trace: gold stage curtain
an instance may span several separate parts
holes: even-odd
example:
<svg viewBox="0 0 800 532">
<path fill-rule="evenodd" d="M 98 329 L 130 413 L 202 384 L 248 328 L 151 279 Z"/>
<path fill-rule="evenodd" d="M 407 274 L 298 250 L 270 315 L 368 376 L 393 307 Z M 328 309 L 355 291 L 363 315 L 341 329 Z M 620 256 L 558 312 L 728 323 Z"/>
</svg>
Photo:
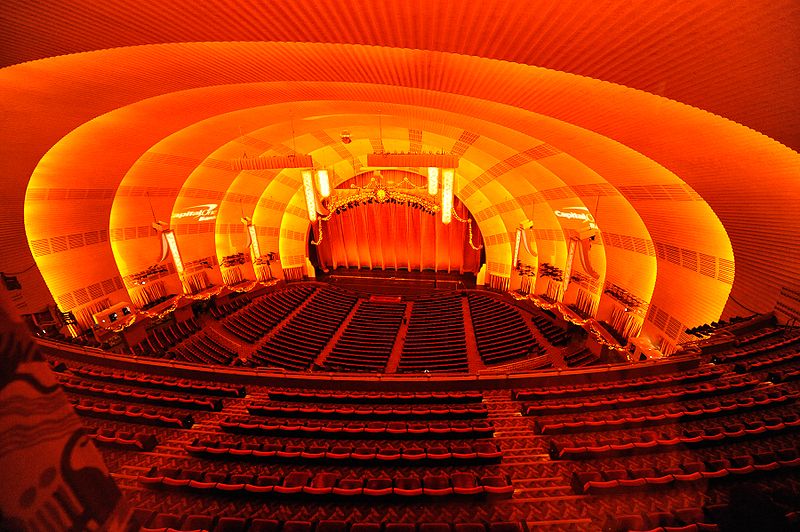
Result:
<svg viewBox="0 0 800 532">
<path fill-rule="evenodd" d="M 354 267 L 368 269 L 420 271 L 424 270 L 456 273 L 479 272 L 481 252 L 470 247 L 468 224 L 460 222 L 455 217 L 447 226 L 441 222 L 441 212 L 434 215 L 413 207 L 388 202 L 361 205 L 332 216 L 330 220 L 322 222 L 323 241 L 316 250 L 322 269 L 334 269 L 340 267 Z M 469 214 L 465 206 L 456 198 L 454 209 L 461 219 L 468 219 Z M 473 219 L 473 244 L 477 247 L 482 244 L 480 232 Z M 315 223 L 312 237 L 318 239 L 319 233 Z"/>
</svg>

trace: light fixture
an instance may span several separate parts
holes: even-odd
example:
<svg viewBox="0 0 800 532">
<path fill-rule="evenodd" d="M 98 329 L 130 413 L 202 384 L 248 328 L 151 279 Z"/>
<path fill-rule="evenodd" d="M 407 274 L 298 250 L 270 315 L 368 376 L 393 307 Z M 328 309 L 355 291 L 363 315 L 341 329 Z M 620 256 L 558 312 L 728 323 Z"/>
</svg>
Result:
<svg viewBox="0 0 800 532">
<path fill-rule="evenodd" d="M 170 229 L 163 232 L 163 236 L 166 241 L 174 263 L 177 272 L 181 273 L 184 271 L 184 267 L 173 230 Z"/>
<path fill-rule="evenodd" d="M 428 172 L 428 183 L 427 181 L 428 189 L 428 194 L 434 196 L 438 193 L 439 167 L 428 167 L 427 174 Z"/>
<path fill-rule="evenodd" d="M 249 224 L 247 228 L 250 236 L 251 243 L 251 247 L 253 258 L 257 260 L 261 256 L 260 251 L 259 245 L 256 232 L 256 228 L 253 224 Z"/>
<path fill-rule="evenodd" d="M 309 220 L 313 222 L 317 219 L 316 204 L 311 170 L 302 170 L 301 173 L 304 188 L 304 192 Z"/>
<path fill-rule="evenodd" d="M 324 169 L 316 171 L 319 186 L 319 190 L 321 197 L 326 198 L 330 196 L 331 191 L 328 171 Z"/>
<path fill-rule="evenodd" d="M 442 186 L 442 223 L 447 224 L 452 220 L 453 201 L 453 191 L 455 170 L 451 168 L 441 170 L 443 179 Z"/>
<path fill-rule="evenodd" d="M 515 243 L 514 254 L 512 264 L 516 267 L 519 263 L 519 254 L 522 237 L 523 228 L 518 228 L 516 231 Z"/>
</svg>

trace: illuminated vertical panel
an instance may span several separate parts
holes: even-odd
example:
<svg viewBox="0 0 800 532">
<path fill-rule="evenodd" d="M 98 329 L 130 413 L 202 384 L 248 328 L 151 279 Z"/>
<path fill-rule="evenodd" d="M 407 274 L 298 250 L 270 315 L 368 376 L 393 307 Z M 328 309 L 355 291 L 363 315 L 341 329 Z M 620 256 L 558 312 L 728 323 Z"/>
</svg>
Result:
<svg viewBox="0 0 800 532">
<path fill-rule="evenodd" d="M 566 294 L 569 285 L 575 253 L 578 241 L 577 239 L 570 239 L 569 244 L 568 250 L 567 259 L 564 271 L 563 290 L 562 294 Z"/>
<path fill-rule="evenodd" d="M 175 267 L 177 272 L 182 273 L 184 270 L 184 268 L 173 230 L 168 230 L 163 232 L 164 238 L 166 239 L 168 247 L 174 262 Z"/>
<path fill-rule="evenodd" d="M 428 194 L 433 196 L 437 194 L 438 190 L 439 172 L 439 167 L 429 167 L 427 172 L 428 178 Z"/>
<path fill-rule="evenodd" d="M 256 227 L 252 224 L 248 224 L 247 228 L 250 236 L 252 254 L 254 259 L 258 259 L 261 255 L 258 241 L 256 231 Z"/>
<path fill-rule="evenodd" d="M 452 220 L 453 199 L 454 176 L 455 172 L 454 169 L 445 169 L 441 172 L 443 177 L 442 184 L 442 223 L 447 224 Z"/>
<path fill-rule="evenodd" d="M 317 177 L 319 185 L 319 189 L 320 195 L 324 198 L 329 197 L 331 191 L 328 171 L 323 169 L 317 171 Z"/>
<path fill-rule="evenodd" d="M 512 267 L 516 267 L 518 263 L 519 259 L 519 252 L 521 243 L 522 235 L 522 228 L 518 228 L 516 232 L 514 254 L 512 263 Z"/>
<path fill-rule="evenodd" d="M 312 173 L 310 170 L 304 170 L 301 172 L 304 188 L 304 192 L 307 208 L 309 220 L 313 222 L 317 219 L 316 206 L 313 186 Z"/>
</svg>

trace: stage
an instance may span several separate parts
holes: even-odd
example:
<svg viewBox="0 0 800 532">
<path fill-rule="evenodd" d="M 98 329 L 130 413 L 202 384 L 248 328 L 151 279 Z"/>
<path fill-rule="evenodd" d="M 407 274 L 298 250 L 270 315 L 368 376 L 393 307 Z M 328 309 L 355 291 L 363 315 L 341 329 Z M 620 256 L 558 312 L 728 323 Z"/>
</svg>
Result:
<svg viewBox="0 0 800 532">
<path fill-rule="evenodd" d="M 425 296 L 434 291 L 451 291 L 467 289 L 472 289 L 476 287 L 475 275 L 471 273 L 466 274 L 426 271 L 386 270 L 375 270 L 338 268 L 329 272 L 317 272 L 317 280 L 322 281 L 351 290 L 371 295 L 401 296 L 405 298 Z"/>
</svg>

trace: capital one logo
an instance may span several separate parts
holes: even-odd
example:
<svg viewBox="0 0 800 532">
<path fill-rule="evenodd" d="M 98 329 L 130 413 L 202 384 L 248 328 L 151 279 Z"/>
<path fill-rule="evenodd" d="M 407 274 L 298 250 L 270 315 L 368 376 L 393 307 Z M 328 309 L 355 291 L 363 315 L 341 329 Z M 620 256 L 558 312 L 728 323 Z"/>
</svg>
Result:
<svg viewBox="0 0 800 532">
<path fill-rule="evenodd" d="M 182 219 L 185 218 L 192 218 L 196 217 L 198 222 L 207 221 L 216 219 L 218 204 L 202 204 L 196 206 L 190 207 L 186 210 L 172 215 L 172 218 Z"/>
<path fill-rule="evenodd" d="M 593 217 L 588 211 L 588 209 L 581 207 L 568 207 L 569 211 L 555 210 L 554 213 L 557 217 L 584 222 L 587 222 L 589 227 L 593 229 L 597 227 Z"/>
</svg>

